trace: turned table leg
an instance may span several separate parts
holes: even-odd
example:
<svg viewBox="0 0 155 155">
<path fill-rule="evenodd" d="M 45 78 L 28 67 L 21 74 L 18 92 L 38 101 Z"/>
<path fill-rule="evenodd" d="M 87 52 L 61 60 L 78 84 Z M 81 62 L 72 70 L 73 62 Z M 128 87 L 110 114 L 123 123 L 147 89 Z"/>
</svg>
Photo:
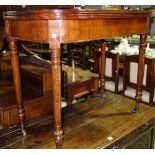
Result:
<svg viewBox="0 0 155 155">
<path fill-rule="evenodd" d="M 51 60 L 52 76 L 52 83 L 53 89 L 52 89 L 54 109 L 54 131 L 56 146 L 56 148 L 61 148 L 63 139 L 62 135 L 63 133 L 63 131 L 61 127 L 62 123 L 61 116 L 61 74 L 60 57 L 60 48 L 53 48 L 53 50 L 51 46 L 51 55 L 52 59 Z"/>
<path fill-rule="evenodd" d="M 135 100 L 136 100 L 136 104 L 132 111 L 134 112 L 138 111 L 142 96 L 142 88 L 143 76 L 144 68 L 145 54 L 147 43 L 146 44 L 147 34 L 141 34 L 140 37 L 140 42 L 139 53 L 139 57 L 138 70 L 137 85 Z"/>
<path fill-rule="evenodd" d="M 9 41 L 9 45 L 11 50 L 12 56 L 11 55 L 12 67 L 13 73 L 14 83 L 16 96 L 17 106 L 18 104 L 19 117 L 21 125 L 22 132 L 23 136 L 26 136 L 25 126 L 25 122 L 26 118 L 24 106 L 22 96 L 21 84 L 20 73 L 19 58 L 17 48 L 17 41 L 13 39 L 10 39 Z"/>
<path fill-rule="evenodd" d="M 106 49 L 106 43 L 105 42 L 101 44 L 101 56 L 100 71 L 100 93 L 103 94 L 104 90 L 104 86 L 105 78 L 104 80 L 105 70 L 105 65 L 106 57 L 105 59 Z"/>
</svg>

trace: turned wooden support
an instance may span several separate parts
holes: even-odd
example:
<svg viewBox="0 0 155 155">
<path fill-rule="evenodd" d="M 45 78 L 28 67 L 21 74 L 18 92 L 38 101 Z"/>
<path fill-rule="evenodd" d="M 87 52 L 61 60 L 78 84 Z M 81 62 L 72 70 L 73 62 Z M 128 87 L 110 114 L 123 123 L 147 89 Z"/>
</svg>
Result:
<svg viewBox="0 0 155 155">
<path fill-rule="evenodd" d="M 61 148 L 63 140 L 62 133 L 63 135 L 63 131 L 61 125 L 62 127 L 61 110 L 61 74 L 60 57 L 60 48 L 52 48 L 51 46 L 51 55 L 52 59 L 51 60 L 52 76 L 52 84 L 53 88 L 52 91 L 54 108 L 54 131 L 56 146 L 56 148 Z"/>
<path fill-rule="evenodd" d="M 20 75 L 20 71 L 19 58 L 17 48 L 17 41 L 14 39 L 9 39 L 9 46 L 11 50 L 12 55 L 11 57 L 12 65 L 13 75 L 15 90 L 16 96 L 17 106 L 18 104 L 19 117 L 21 125 L 22 132 L 24 136 L 26 135 L 25 128 L 25 122 L 26 118 L 24 106 L 22 96 L 21 82 Z"/>
<path fill-rule="evenodd" d="M 141 34 L 140 37 L 140 41 L 139 54 L 139 58 L 138 69 L 137 84 L 136 94 L 135 98 L 136 100 L 136 104 L 134 110 L 135 111 L 137 111 L 139 109 L 139 105 L 142 97 L 142 88 L 143 76 L 144 68 L 145 54 L 147 43 L 146 44 L 147 34 Z"/>
<path fill-rule="evenodd" d="M 119 53 L 115 54 L 118 55 L 116 57 L 115 64 L 114 64 L 116 68 L 115 73 L 114 77 L 115 75 L 115 92 L 117 95 L 118 91 L 119 77 L 119 63 L 120 57 Z"/>
<path fill-rule="evenodd" d="M 101 44 L 101 57 L 100 70 L 99 68 L 100 72 L 100 93 L 102 94 L 104 91 L 104 86 L 105 78 L 104 80 L 105 70 L 105 65 L 106 57 L 105 59 L 106 53 L 106 43 L 105 42 Z"/>
</svg>

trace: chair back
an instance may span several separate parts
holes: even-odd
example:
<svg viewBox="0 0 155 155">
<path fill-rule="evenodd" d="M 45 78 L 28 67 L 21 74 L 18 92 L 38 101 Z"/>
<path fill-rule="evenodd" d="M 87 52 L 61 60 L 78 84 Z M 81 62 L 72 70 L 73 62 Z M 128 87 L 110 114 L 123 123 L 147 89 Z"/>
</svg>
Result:
<svg viewBox="0 0 155 155">
<path fill-rule="evenodd" d="M 130 73 L 129 82 L 132 83 L 137 84 L 138 69 L 138 63 L 136 62 L 131 62 L 129 67 L 130 69 Z M 143 82 L 143 86 L 146 86 L 146 78 L 147 64 L 145 64 L 144 67 L 144 71 Z"/>
<path fill-rule="evenodd" d="M 105 78 L 106 80 L 115 81 L 115 77 L 116 79 L 115 75 L 118 71 L 119 67 L 119 54 L 118 53 L 114 54 L 110 52 L 106 51 L 106 56 L 105 71 Z"/>
<path fill-rule="evenodd" d="M 119 53 L 116 53 L 116 54 L 106 51 L 106 57 L 105 72 L 105 81 L 112 81 L 114 84 L 115 89 L 114 87 L 115 94 L 116 93 L 118 93 L 119 75 L 119 61 L 120 57 Z"/>
<path fill-rule="evenodd" d="M 110 50 L 110 44 L 108 43 L 106 43 L 106 54 L 105 58 L 106 56 L 105 65 L 105 77 L 104 75 L 105 81 L 112 81 L 114 84 L 114 88 L 112 85 L 112 90 L 110 88 L 110 90 L 115 92 L 116 93 L 118 93 L 118 89 L 119 77 L 119 63 L 120 57 L 119 53 L 114 54 L 114 53 L 109 52 Z M 96 73 L 100 73 L 101 69 L 100 65 L 101 63 L 101 51 L 98 49 L 97 48 L 94 52 L 94 72 Z M 122 85 L 120 88 L 121 92 L 122 90 Z"/>
<path fill-rule="evenodd" d="M 125 55 L 124 57 L 124 61 L 123 66 L 124 64 L 123 77 L 123 93 L 125 96 L 125 92 L 128 86 L 129 87 L 136 89 L 137 84 L 138 68 L 138 63 L 139 57 L 138 55 L 134 55 L 130 56 Z M 142 90 L 144 91 L 148 91 L 150 94 L 149 100 L 149 104 L 153 104 L 154 88 L 154 75 L 155 59 L 153 59 L 145 58 L 144 70 L 143 75 L 143 79 Z"/>
</svg>

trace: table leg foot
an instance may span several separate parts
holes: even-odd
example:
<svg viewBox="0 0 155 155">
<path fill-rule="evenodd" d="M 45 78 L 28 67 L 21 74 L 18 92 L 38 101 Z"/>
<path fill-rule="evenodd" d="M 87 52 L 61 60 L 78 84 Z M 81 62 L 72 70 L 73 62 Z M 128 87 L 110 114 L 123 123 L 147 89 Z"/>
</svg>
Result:
<svg viewBox="0 0 155 155">
<path fill-rule="evenodd" d="M 26 136 L 26 132 L 25 127 L 22 123 L 21 128 L 23 136 Z"/>
<path fill-rule="evenodd" d="M 57 149 L 61 149 L 62 147 L 63 139 L 63 135 L 62 137 L 63 131 L 61 130 L 59 131 L 54 131 L 55 139 L 56 147 Z"/>
<path fill-rule="evenodd" d="M 105 98 L 106 94 L 104 93 L 106 92 L 102 93 L 101 92 L 92 96 L 95 98 Z"/>
<path fill-rule="evenodd" d="M 142 96 L 142 92 L 140 91 L 139 90 L 136 94 L 135 99 L 135 103 L 136 101 L 134 108 L 132 110 L 133 113 L 136 113 L 139 109 L 140 103 Z"/>
<path fill-rule="evenodd" d="M 73 106 L 72 105 L 73 102 L 71 101 L 66 101 L 67 103 L 67 107 Z"/>
<path fill-rule="evenodd" d="M 102 93 L 100 94 L 102 98 L 105 98 L 105 93 Z"/>
<path fill-rule="evenodd" d="M 132 108 L 132 112 L 135 113 L 139 110 L 139 106 L 137 104 Z"/>
</svg>

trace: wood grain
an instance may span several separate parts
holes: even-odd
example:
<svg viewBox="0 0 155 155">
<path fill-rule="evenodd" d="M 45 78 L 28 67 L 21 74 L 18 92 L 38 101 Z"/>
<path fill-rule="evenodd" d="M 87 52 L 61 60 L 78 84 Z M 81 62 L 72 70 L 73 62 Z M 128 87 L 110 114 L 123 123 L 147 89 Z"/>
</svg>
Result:
<svg viewBox="0 0 155 155">
<path fill-rule="evenodd" d="M 64 137 L 64 142 L 62 148 L 67 149 L 82 149 L 105 148 L 112 148 L 116 146 L 119 148 L 121 148 L 128 144 L 137 137 L 146 131 L 154 126 L 155 120 L 155 111 L 152 107 L 142 104 L 139 110 L 136 115 L 131 112 L 131 108 L 134 104 L 134 101 L 128 98 L 108 92 L 106 92 L 104 98 L 91 98 L 83 102 L 76 104 L 72 105 L 72 109 L 64 108 L 62 110 L 63 117 Z M 24 139 L 18 129 L 12 129 L 12 132 L 6 130 L 1 132 L 0 148 L 10 148 L 14 149 L 21 148 L 25 148 L 51 149 L 55 148 L 54 135 L 51 135 L 51 131 L 53 128 L 53 116 L 48 116 L 43 118 L 38 121 L 32 122 L 26 127 L 28 135 Z M 107 138 L 111 136 L 114 139 L 110 141 Z"/>
</svg>

